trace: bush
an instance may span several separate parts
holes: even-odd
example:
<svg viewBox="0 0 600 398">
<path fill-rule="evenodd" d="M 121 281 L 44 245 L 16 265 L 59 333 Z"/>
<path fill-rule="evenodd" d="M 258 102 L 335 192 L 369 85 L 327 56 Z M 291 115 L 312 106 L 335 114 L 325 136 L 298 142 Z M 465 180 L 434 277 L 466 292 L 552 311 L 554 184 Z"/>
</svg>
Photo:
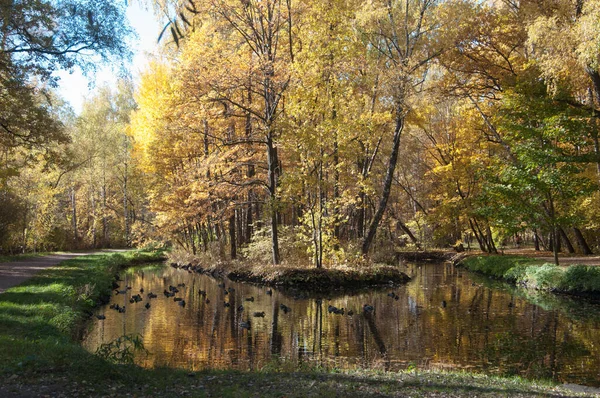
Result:
<svg viewBox="0 0 600 398">
<path fill-rule="evenodd" d="M 505 272 L 504 277 L 508 282 L 515 283 L 519 283 L 522 281 L 526 274 L 528 267 L 527 265 L 519 264 L 516 265 Z"/>
<path fill-rule="evenodd" d="M 571 267 L 570 267 L 565 271 L 561 282 L 559 288 L 564 291 L 571 292 L 575 292 L 600 293 L 600 267 L 594 266 L 576 265 Z"/>
<path fill-rule="evenodd" d="M 542 290 L 556 290 L 561 284 L 564 274 L 564 270 L 555 265 L 547 263 L 541 266 L 531 265 L 526 268 L 525 273 L 520 281 L 522 283 L 529 287 Z"/>
</svg>

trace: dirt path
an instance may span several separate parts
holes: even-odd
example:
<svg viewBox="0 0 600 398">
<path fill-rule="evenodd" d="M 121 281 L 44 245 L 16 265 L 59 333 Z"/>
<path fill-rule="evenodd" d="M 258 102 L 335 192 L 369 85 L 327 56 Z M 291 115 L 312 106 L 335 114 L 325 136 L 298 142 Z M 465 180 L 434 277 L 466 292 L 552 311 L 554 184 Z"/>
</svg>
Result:
<svg viewBox="0 0 600 398">
<path fill-rule="evenodd" d="M 587 256 L 579 255 L 571 255 L 560 253 L 559 256 L 559 262 L 561 266 L 574 265 L 587 265 L 600 266 L 600 255 L 594 255 Z M 510 248 L 504 250 L 504 254 L 511 255 L 517 255 L 530 257 L 550 263 L 554 263 L 554 258 L 551 252 L 536 251 L 532 248 Z"/>
<path fill-rule="evenodd" d="M 81 253 L 74 253 L 54 254 L 20 261 L 12 262 L 0 263 L 0 293 L 3 293 L 7 289 L 20 283 L 30 278 L 43 269 L 51 267 L 56 265 L 63 261 L 71 259 L 80 256 L 92 254 L 94 252 L 83 252 Z"/>
</svg>

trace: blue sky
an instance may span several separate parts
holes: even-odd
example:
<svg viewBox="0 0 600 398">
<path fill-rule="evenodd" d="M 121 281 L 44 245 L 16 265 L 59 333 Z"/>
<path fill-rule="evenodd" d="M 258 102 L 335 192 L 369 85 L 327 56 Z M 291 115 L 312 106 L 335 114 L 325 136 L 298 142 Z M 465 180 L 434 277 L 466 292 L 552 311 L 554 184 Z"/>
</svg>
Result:
<svg viewBox="0 0 600 398">
<path fill-rule="evenodd" d="M 132 39 L 132 49 L 134 53 L 133 63 L 128 67 L 135 81 L 147 63 L 148 55 L 156 51 L 157 47 L 156 42 L 162 26 L 157 21 L 151 10 L 146 10 L 136 1 L 130 1 L 127 10 L 127 16 L 133 28 L 136 30 L 139 37 L 137 40 Z M 116 81 L 118 71 L 106 66 L 99 70 L 96 75 L 87 77 L 82 75 L 80 71 L 76 70 L 71 73 L 62 71 L 56 74 L 60 77 L 58 93 L 72 105 L 76 113 L 80 112 L 84 99 L 93 95 L 94 87 L 107 83 L 113 85 Z"/>
</svg>

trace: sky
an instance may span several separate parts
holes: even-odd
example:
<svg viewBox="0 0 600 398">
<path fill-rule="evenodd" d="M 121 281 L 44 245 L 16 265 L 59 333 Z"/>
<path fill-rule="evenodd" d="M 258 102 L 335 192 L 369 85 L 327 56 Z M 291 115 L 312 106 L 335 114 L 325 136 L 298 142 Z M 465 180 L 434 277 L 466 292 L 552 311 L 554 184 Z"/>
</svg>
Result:
<svg viewBox="0 0 600 398">
<path fill-rule="evenodd" d="M 147 64 L 148 55 L 154 52 L 157 48 L 157 39 L 162 27 L 157 21 L 151 10 L 146 10 L 136 1 L 128 1 L 127 17 L 131 25 L 136 31 L 139 37 L 131 40 L 134 54 L 133 60 L 129 68 L 131 74 L 135 81 Z M 70 103 L 77 114 L 80 113 L 84 99 L 92 96 L 94 92 L 94 87 L 100 86 L 107 82 L 110 86 L 116 83 L 118 72 L 107 66 L 98 70 L 95 76 L 86 77 L 78 69 L 71 72 L 62 71 L 57 74 L 60 78 L 58 91 L 61 96 Z"/>
</svg>

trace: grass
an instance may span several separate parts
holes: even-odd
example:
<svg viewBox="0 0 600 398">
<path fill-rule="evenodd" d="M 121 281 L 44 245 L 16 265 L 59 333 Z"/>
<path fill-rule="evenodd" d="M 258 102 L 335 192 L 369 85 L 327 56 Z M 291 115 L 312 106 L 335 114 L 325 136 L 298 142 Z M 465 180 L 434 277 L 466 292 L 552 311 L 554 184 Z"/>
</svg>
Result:
<svg viewBox="0 0 600 398">
<path fill-rule="evenodd" d="M 468 270 L 527 287 L 532 289 L 556 292 L 575 295 L 600 295 L 600 267 L 596 266 L 576 265 L 561 267 L 530 258 L 517 256 L 475 256 L 464 259 L 461 263 Z"/>
<path fill-rule="evenodd" d="M 2 357 L 0 364 L 0 396 L 103 396 L 134 395 L 140 397 L 162 396 L 277 397 L 322 397 L 337 396 L 360 397 L 378 396 L 451 397 L 494 397 L 501 396 L 522 397 L 587 396 L 583 394 L 575 394 L 549 384 L 512 378 L 503 378 L 460 372 L 420 371 L 414 370 L 394 373 L 371 370 L 342 371 L 331 369 L 301 367 L 285 362 L 275 362 L 260 370 L 252 372 L 218 371 L 189 372 L 175 369 L 144 369 L 131 365 L 119 365 L 92 354 L 81 347 L 77 338 L 82 326 L 102 297 L 110 292 L 115 272 L 122 272 L 125 266 L 157 259 L 157 253 L 128 252 L 124 254 L 98 254 L 69 260 L 56 267 L 45 270 L 30 280 L 0 295 L 0 350 Z"/>
</svg>

